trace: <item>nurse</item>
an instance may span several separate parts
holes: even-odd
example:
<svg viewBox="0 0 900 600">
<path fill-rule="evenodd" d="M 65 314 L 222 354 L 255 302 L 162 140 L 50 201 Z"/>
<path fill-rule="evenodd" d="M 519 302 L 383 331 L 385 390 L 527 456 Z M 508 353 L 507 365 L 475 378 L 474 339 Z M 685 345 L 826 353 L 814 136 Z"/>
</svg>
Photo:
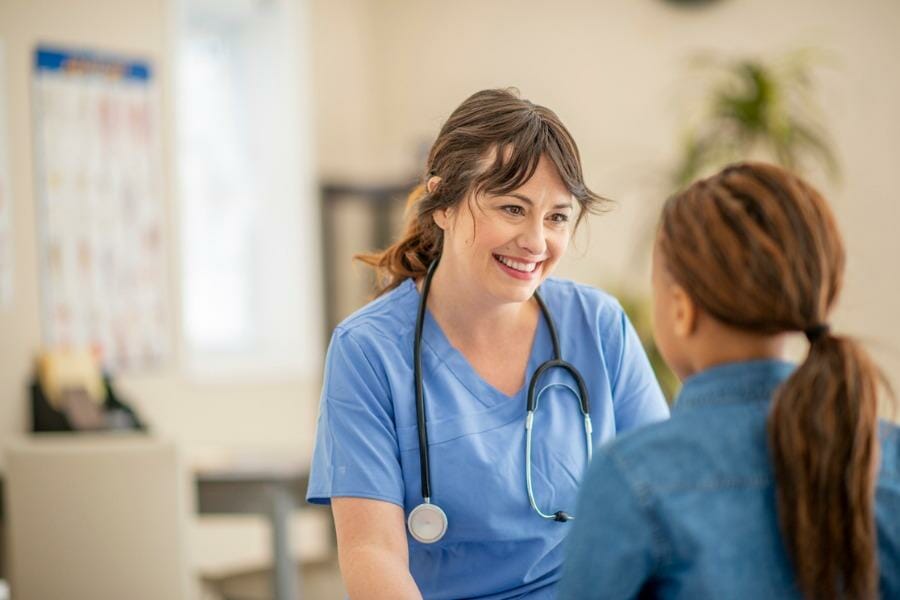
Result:
<svg viewBox="0 0 900 600">
<path fill-rule="evenodd" d="M 336 327 L 328 350 L 308 500 L 333 506 L 342 575 L 351 598 L 554 598 L 561 567 L 563 539 L 575 524 L 576 491 L 593 446 L 621 432 L 668 416 L 667 407 L 635 332 L 616 300 L 596 289 L 549 277 L 567 248 L 576 223 L 604 200 L 585 186 L 576 143 L 555 114 L 506 90 L 485 90 L 465 99 L 443 126 L 429 154 L 423 185 L 411 197 L 409 224 L 403 238 L 382 253 L 361 257 L 379 273 L 381 296 Z"/>
</svg>

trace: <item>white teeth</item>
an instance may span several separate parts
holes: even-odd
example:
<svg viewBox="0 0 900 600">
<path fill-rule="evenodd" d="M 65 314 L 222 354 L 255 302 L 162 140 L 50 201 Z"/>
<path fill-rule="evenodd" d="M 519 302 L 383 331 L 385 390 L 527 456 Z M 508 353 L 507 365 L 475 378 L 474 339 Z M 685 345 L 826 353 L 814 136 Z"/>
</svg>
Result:
<svg viewBox="0 0 900 600">
<path fill-rule="evenodd" d="M 500 262 L 509 267 L 522 272 L 533 272 L 538 263 L 530 262 L 518 262 L 503 256 L 495 255 Z"/>
</svg>

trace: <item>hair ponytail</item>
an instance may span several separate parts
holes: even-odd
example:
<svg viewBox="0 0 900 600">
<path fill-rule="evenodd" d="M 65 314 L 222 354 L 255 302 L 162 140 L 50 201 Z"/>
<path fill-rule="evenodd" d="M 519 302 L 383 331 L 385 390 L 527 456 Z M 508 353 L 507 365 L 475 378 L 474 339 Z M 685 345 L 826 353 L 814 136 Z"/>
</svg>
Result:
<svg viewBox="0 0 900 600">
<path fill-rule="evenodd" d="M 876 597 L 878 573 L 874 499 L 878 460 L 877 398 L 880 373 L 863 348 L 851 338 L 826 335 L 811 344 L 808 357 L 776 392 L 768 423 L 769 444 L 775 471 L 778 514 L 782 535 L 794 566 L 800 589 L 807 598 L 821 600 L 844 598 L 867 599 Z"/>
<path fill-rule="evenodd" d="M 424 215 L 420 209 L 423 200 L 427 195 L 424 185 L 417 185 L 407 197 L 405 230 L 401 238 L 382 252 L 355 255 L 354 258 L 374 268 L 376 272 L 377 287 L 379 296 L 395 288 L 406 278 L 416 279 L 425 275 L 431 262 L 440 255 L 443 240 L 442 231 L 434 222 L 430 212 Z"/>
</svg>

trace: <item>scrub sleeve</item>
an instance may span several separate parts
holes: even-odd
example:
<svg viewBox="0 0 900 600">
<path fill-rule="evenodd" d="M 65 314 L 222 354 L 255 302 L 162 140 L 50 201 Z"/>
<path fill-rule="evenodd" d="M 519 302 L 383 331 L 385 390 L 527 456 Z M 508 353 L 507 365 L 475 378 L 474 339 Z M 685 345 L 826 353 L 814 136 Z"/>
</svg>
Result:
<svg viewBox="0 0 900 600">
<path fill-rule="evenodd" d="M 391 396 L 376 366 L 369 361 L 351 332 L 338 328 L 333 335 L 326 360 L 325 380 L 317 428 L 316 451 L 311 474 L 308 501 L 319 504 L 329 504 L 331 497 L 348 496 L 381 500 L 403 506 L 403 483 Z"/>
</svg>

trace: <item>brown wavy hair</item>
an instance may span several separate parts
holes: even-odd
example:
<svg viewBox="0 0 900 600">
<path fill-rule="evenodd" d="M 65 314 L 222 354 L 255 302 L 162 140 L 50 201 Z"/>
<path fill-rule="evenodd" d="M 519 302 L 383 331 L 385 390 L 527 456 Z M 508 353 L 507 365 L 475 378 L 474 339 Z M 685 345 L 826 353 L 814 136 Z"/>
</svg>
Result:
<svg viewBox="0 0 900 600">
<path fill-rule="evenodd" d="M 484 193 L 503 195 L 515 190 L 531 178 L 541 157 L 546 157 L 554 164 L 563 182 L 581 206 L 576 225 L 586 212 L 598 212 L 606 200 L 589 189 L 584 182 L 579 152 L 574 139 L 552 110 L 520 98 L 516 89 L 494 89 L 480 91 L 467 98 L 450 116 L 441 129 L 429 153 L 423 181 L 408 197 L 406 229 L 399 240 L 382 252 L 359 255 L 354 258 L 376 269 L 378 295 L 387 292 L 409 277 L 416 279 L 424 276 L 430 263 L 441 255 L 444 232 L 434 223 L 433 212 L 458 205 L 465 197 Z M 440 177 L 440 183 L 429 194 L 425 185 L 432 176 Z"/>
<path fill-rule="evenodd" d="M 769 448 L 774 467 L 779 525 L 803 595 L 809 599 L 872 598 L 877 594 L 878 565 L 874 499 L 878 460 L 877 396 L 882 375 L 861 346 L 851 338 L 832 334 L 825 326 L 842 284 L 845 261 L 844 247 L 833 216 L 822 196 L 801 178 L 771 164 L 747 163 L 732 165 L 669 199 L 663 210 L 658 240 L 668 270 L 702 310 L 728 325 L 765 334 L 804 330 L 812 340 L 807 358 L 776 391 L 767 424 Z"/>
</svg>

